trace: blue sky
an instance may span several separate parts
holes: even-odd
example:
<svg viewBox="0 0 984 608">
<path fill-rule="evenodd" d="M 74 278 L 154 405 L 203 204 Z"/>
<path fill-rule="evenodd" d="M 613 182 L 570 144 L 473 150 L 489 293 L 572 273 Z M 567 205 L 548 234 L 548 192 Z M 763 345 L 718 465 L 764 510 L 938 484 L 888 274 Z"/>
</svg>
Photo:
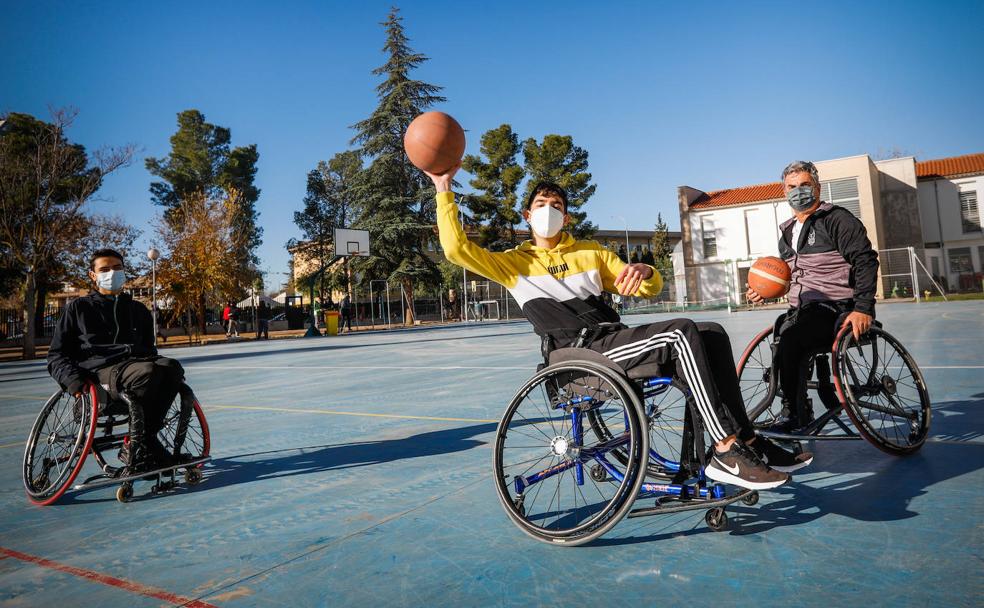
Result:
<svg viewBox="0 0 984 608">
<path fill-rule="evenodd" d="M 632 229 L 651 229 L 659 212 L 677 227 L 676 187 L 685 184 L 706 190 L 771 181 L 790 159 L 818 160 L 898 149 L 925 159 L 984 151 L 983 2 L 727 2 L 458 2 L 406 2 L 400 7 L 412 46 L 431 58 L 415 76 L 443 87 L 448 101 L 439 108 L 454 115 L 469 131 L 468 152 L 477 152 L 480 133 L 508 122 L 523 138 L 566 133 L 588 151 L 597 192 L 585 209 L 602 228 L 621 229 L 623 215 Z M 144 230 L 147 244 L 157 210 L 150 202 L 143 157 L 167 155 L 178 111 L 197 107 L 210 122 L 231 128 L 234 145 L 258 144 L 261 223 L 266 231 L 260 253 L 269 284 L 282 281 L 288 258 L 283 243 L 298 235 L 291 212 L 300 209 L 308 170 L 349 146 L 351 124 L 367 116 L 375 105 L 373 69 L 384 61 L 382 22 L 392 2 L 5 2 L 0 3 L 0 112 L 20 111 L 46 118 L 48 107 L 74 106 L 81 112 L 70 137 L 90 148 L 132 142 L 142 149 L 135 163 L 106 181 L 97 210 L 117 213 Z"/>
</svg>

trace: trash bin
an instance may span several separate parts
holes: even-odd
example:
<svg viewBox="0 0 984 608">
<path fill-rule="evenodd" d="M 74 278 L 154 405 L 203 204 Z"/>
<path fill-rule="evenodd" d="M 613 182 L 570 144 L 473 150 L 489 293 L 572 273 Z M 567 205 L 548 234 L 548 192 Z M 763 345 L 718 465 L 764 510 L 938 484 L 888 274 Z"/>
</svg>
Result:
<svg viewBox="0 0 984 608">
<path fill-rule="evenodd" d="M 333 336 L 338 336 L 338 330 L 340 313 L 337 311 L 325 311 L 326 335 Z"/>
</svg>

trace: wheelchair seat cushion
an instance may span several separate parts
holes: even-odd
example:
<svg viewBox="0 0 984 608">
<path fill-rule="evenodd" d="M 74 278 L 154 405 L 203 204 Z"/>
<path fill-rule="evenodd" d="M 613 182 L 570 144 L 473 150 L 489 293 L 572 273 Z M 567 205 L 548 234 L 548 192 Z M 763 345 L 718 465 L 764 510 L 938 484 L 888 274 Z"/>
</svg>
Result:
<svg viewBox="0 0 984 608">
<path fill-rule="evenodd" d="M 575 361 L 586 361 L 603 366 L 631 379 L 646 378 L 652 375 L 643 372 L 645 371 L 639 368 L 639 375 L 632 373 L 637 370 L 630 369 L 628 372 L 602 353 L 586 348 L 561 348 L 551 351 L 549 357 L 549 364 L 553 365 L 557 363 Z"/>
</svg>

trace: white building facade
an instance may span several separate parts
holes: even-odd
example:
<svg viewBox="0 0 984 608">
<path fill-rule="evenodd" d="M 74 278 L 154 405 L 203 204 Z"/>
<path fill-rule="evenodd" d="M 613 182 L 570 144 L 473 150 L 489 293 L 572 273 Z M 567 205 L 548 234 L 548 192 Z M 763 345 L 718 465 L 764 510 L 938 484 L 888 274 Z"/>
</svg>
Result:
<svg viewBox="0 0 984 608">
<path fill-rule="evenodd" d="M 920 290 L 929 285 L 929 273 L 936 277 L 946 275 L 951 288 L 966 287 L 982 269 L 984 250 L 977 197 L 984 174 L 984 154 L 920 162 L 912 157 L 875 161 L 865 155 L 816 162 L 822 184 L 821 199 L 845 207 L 864 223 L 873 247 L 881 252 L 881 275 L 878 295 L 911 295 L 913 284 Z M 749 266 L 759 257 L 778 254 L 779 225 L 792 216 L 780 182 L 707 192 L 685 185 L 678 189 L 681 223 L 682 264 L 685 268 L 687 299 L 692 302 L 741 304 Z M 928 267 L 921 281 L 916 274 L 918 263 L 911 262 L 912 253 Z"/>
</svg>

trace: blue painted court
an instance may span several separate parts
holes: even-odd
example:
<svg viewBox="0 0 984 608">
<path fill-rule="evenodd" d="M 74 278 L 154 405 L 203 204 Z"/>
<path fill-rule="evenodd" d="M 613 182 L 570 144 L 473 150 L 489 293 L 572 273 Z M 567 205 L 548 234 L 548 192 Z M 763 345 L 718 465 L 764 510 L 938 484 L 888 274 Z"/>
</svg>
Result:
<svg viewBox="0 0 984 608">
<path fill-rule="evenodd" d="M 538 363 L 539 342 L 525 321 L 166 350 L 167 355 L 180 359 L 209 419 L 213 459 L 200 486 L 151 497 L 148 482 L 137 483 L 134 502 L 118 504 L 111 487 L 67 495 L 52 507 L 35 507 L 24 496 L 20 468 L 24 443 L 39 408 L 55 387 L 41 361 L 0 364 L 0 606 L 82 605 L 101 606 L 479 606 L 679 604 L 979 606 L 984 593 L 984 471 L 984 305 L 980 302 L 881 305 L 878 316 L 915 356 L 927 380 L 934 405 L 930 439 L 917 455 L 890 457 L 863 441 L 814 444 L 816 462 L 790 484 L 762 495 L 758 506 L 730 505 L 731 529 L 718 534 L 706 528 L 702 510 L 623 521 L 596 543 L 576 548 L 549 546 L 529 539 L 504 516 L 491 480 L 491 444 L 502 409 Z M 693 319 L 720 322 L 730 332 L 735 355 L 778 311 L 693 314 Z M 632 325 L 676 315 L 627 316 Z"/>
</svg>

